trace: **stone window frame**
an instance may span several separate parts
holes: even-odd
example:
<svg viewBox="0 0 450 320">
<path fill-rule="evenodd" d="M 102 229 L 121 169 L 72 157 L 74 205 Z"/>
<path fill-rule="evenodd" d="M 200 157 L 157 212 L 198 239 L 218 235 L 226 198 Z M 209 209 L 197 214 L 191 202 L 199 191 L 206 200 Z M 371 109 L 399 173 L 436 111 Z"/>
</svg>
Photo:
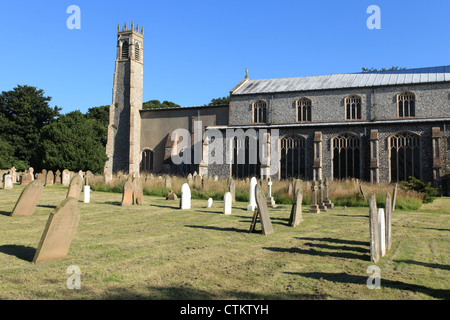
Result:
<svg viewBox="0 0 450 320">
<path fill-rule="evenodd" d="M 303 97 L 295 101 L 296 109 L 296 122 L 299 123 L 305 123 L 312 122 L 312 115 L 313 103 L 311 99 L 306 97 Z M 304 119 L 304 114 L 306 108 L 306 120 L 302 120 Z M 303 104 L 303 102 L 305 102 L 308 104 Z M 309 118 L 308 115 L 308 110 L 309 112 Z M 309 111 L 308 109 L 309 106 Z"/>
<path fill-rule="evenodd" d="M 357 94 L 353 94 L 346 96 L 344 99 L 344 110 L 345 120 L 348 121 L 357 121 L 362 120 L 363 108 L 363 100 L 361 96 Z M 355 115 L 355 118 L 352 117 L 352 108 L 350 105 L 350 118 L 349 115 L 347 106 L 349 99 L 353 99 L 356 98 L 360 100 L 359 106 L 360 104 L 359 111 L 356 105 Z M 359 116 L 358 118 L 358 114 L 359 112 Z"/>
<path fill-rule="evenodd" d="M 333 136 L 330 140 L 330 149 L 331 171 L 331 176 L 333 180 L 354 178 L 359 179 L 361 179 L 362 175 L 361 167 L 363 162 L 363 139 L 357 134 L 352 132 L 344 131 L 346 132 L 341 132 Z M 343 178 L 343 177 L 336 178 L 335 176 L 334 159 L 335 159 L 334 152 L 335 147 L 334 146 L 335 139 L 345 136 L 345 135 L 354 137 L 358 142 L 358 146 L 357 147 L 359 150 L 359 166 L 357 163 L 353 169 L 357 167 L 359 168 L 359 172 L 358 170 L 353 170 L 358 174 L 354 177 L 348 176 Z M 349 149 L 353 148 L 354 147 L 350 147 Z M 345 148 L 340 148 L 343 149 Z"/>
<path fill-rule="evenodd" d="M 126 39 L 122 39 L 120 43 L 121 43 L 120 48 L 120 60 L 127 60 L 129 58 L 129 54 L 130 46 L 129 40 L 127 37 Z M 126 56 L 126 57 L 124 56 L 125 52 L 124 49 L 124 45 L 125 43 L 127 47 Z"/>
<path fill-rule="evenodd" d="M 262 99 L 258 99 L 252 103 L 252 123 L 255 124 L 267 124 L 268 122 L 269 116 L 268 103 L 266 100 Z M 260 119 L 255 119 L 255 107 L 259 108 L 258 109 L 262 107 L 256 104 L 260 104 L 264 103 L 265 107 L 265 115 L 266 121 L 260 121 Z M 259 111 L 258 114 L 259 116 Z M 255 121 L 256 120 L 258 121 Z"/>
<path fill-rule="evenodd" d="M 307 149 L 308 138 L 307 136 L 299 134 L 300 133 L 288 133 L 278 138 L 279 139 L 278 144 L 278 150 L 280 150 L 278 158 L 279 168 L 279 179 L 282 179 L 282 168 L 281 164 L 282 156 L 282 141 L 287 138 L 292 137 L 300 138 L 303 142 L 304 144 L 303 148 L 305 152 L 305 157 L 303 165 L 304 165 L 304 177 L 302 177 L 302 179 L 306 179 L 308 173 L 307 172 L 307 153 L 308 147 Z M 290 179 L 294 177 L 290 177 L 286 179 Z"/>
<path fill-rule="evenodd" d="M 135 61 L 140 62 L 141 54 L 141 46 L 139 41 L 136 41 L 135 44 L 135 50 L 134 54 L 135 58 Z"/>
<path fill-rule="evenodd" d="M 139 170 L 140 172 L 145 172 L 152 173 L 155 168 L 155 152 L 153 148 L 145 147 L 147 148 L 142 149 L 140 153 L 140 159 Z M 151 160 L 151 166 L 150 170 L 144 171 L 143 171 L 142 162 L 143 155 L 145 151 L 149 151 L 151 154 L 152 155 Z"/>
<path fill-rule="evenodd" d="M 422 169 L 421 165 L 422 159 L 421 160 L 422 146 L 422 135 L 413 131 L 405 130 L 401 130 L 403 131 L 398 131 L 390 135 L 386 139 L 386 144 L 388 151 L 388 158 L 389 174 L 388 178 L 390 183 L 395 182 L 404 181 L 406 180 L 399 180 L 398 178 L 395 180 L 392 179 L 392 150 L 391 139 L 396 136 L 403 135 L 412 136 L 418 139 L 418 145 L 416 146 L 418 149 L 418 161 L 419 159 L 418 168 L 418 175 L 415 177 L 420 180 L 422 176 Z M 404 162 L 407 163 L 407 160 L 405 156 Z M 414 163 L 413 166 L 413 173 L 414 171 Z M 399 176 L 397 172 L 397 177 Z M 414 154 L 412 158 L 414 158 Z M 398 158 L 397 161 L 398 163 Z M 398 172 L 398 167 L 397 170 Z"/>
<path fill-rule="evenodd" d="M 416 116 L 417 95 L 414 92 L 407 90 L 401 92 L 396 95 L 396 96 L 397 118 L 406 119 L 411 118 L 415 118 Z M 403 115 L 405 114 L 405 106 L 400 107 L 400 102 L 404 102 L 406 100 L 402 99 L 404 100 L 400 99 L 407 96 L 412 96 L 414 100 L 408 99 L 409 105 L 409 115 L 407 116 Z M 410 102 L 414 102 L 414 104 L 412 108 L 411 108 Z M 402 108 L 402 112 L 403 114 L 401 117 L 400 113 L 400 109 Z M 411 116 L 411 114 L 411 109 L 415 115 Z"/>
</svg>

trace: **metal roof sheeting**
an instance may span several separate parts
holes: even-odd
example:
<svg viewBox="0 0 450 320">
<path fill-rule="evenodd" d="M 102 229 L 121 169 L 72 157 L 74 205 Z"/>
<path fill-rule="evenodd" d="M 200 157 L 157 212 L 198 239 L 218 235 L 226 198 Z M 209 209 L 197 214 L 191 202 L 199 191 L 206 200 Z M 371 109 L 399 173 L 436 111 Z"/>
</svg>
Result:
<svg viewBox="0 0 450 320">
<path fill-rule="evenodd" d="M 440 82 L 450 82 L 450 66 L 421 68 L 393 71 L 341 74 L 304 77 L 255 80 L 249 80 L 243 84 L 231 94 L 235 95 L 287 92 L 324 90 L 331 89 L 374 87 L 399 85 L 420 84 Z"/>
</svg>

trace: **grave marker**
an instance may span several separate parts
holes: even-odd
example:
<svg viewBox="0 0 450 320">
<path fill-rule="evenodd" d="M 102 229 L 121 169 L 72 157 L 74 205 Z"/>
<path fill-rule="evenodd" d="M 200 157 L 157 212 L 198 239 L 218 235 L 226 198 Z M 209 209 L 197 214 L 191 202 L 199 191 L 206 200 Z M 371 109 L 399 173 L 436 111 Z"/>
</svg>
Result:
<svg viewBox="0 0 450 320">
<path fill-rule="evenodd" d="M 255 189 L 257 185 L 257 181 L 255 177 L 252 177 L 250 182 L 249 195 L 249 205 L 247 206 L 247 210 L 250 211 L 252 211 L 256 209 L 257 207 L 257 205 L 255 197 Z"/>
<path fill-rule="evenodd" d="M 34 211 L 38 201 L 43 191 L 44 187 L 43 183 L 37 179 L 27 185 L 23 190 L 10 216 L 31 216 Z"/>
<path fill-rule="evenodd" d="M 256 209 L 254 213 L 253 217 L 249 231 L 251 232 L 255 232 L 256 224 L 259 217 L 261 225 L 261 230 L 263 235 L 268 235 L 274 232 L 268 211 L 267 200 L 262 189 L 260 185 L 256 185 L 255 188 Z"/>
<path fill-rule="evenodd" d="M 180 208 L 184 210 L 187 209 L 191 209 L 191 192 L 188 184 L 186 183 L 185 182 L 182 186 L 181 191 Z"/>
<path fill-rule="evenodd" d="M 230 192 L 226 192 L 224 195 L 224 205 L 223 214 L 226 215 L 231 215 L 232 211 L 232 195 Z"/>
<path fill-rule="evenodd" d="M 71 181 L 70 184 L 68 192 L 66 196 L 66 198 L 74 198 L 78 200 L 80 196 L 83 185 L 83 180 L 81 176 L 77 175 L 75 175 Z"/>
<path fill-rule="evenodd" d="M 372 195 L 369 200 L 369 214 L 370 236 L 370 250 L 371 262 L 378 263 L 380 256 L 380 238 L 378 218 L 378 213 L 376 203 L 376 199 L 375 195 Z"/>
</svg>

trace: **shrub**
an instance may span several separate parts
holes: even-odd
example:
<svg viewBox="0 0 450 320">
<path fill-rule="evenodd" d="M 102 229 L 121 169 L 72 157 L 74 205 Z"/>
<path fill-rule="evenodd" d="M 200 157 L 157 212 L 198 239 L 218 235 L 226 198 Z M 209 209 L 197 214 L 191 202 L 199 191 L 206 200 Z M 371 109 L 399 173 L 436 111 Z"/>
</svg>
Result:
<svg viewBox="0 0 450 320">
<path fill-rule="evenodd" d="M 423 196 L 423 203 L 431 203 L 438 194 L 438 190 L 435 188 L 431 187 L 431 182 L 425 183 L 420 180 L 416 178 L 411 176 L 408 181 L 404 182 L 401 183 L 401 186 L 406 190 L 415 191 L 421 193 Z"/>
</svg>

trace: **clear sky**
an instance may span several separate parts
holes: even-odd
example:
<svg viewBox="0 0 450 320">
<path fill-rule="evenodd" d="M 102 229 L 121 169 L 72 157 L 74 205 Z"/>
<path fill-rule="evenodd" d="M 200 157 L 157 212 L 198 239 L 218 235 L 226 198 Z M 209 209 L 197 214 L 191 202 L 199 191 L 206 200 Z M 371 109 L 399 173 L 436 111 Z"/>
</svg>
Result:
<svg viewBox="0 0 450 320">
<path fill-rule="evenodd" d="M 77 109 L 85 112 L 91 107 L 111 104 L 118 23 L 130 26 L 131 21 L 144 27 L 144 102 L 153 99 L 172 101 L 183 106 L 195 106 L 207 104 L 214 98 L 227 96 L 232 88 L 243 79 L 247 67 L 251 79 L 294 77 L 341 73 L 360 72 L 362 67 L 375 68 L 397 66 L 409 68 L 450 65 L 450 0 L 370 0 L 316 1 L 286 0 L 269 1 L 259 0 L 160 1 L 140 0 L 129 1 L 105 0 L 48 0 L 44 1 L 28 0 L 0 1 L 0 29 L 2 33 L 0 51 L 0 91 L 11 90 L 19 84 L 36 86 L 52 97 L 51 106 L 57 105 L 66 113 Z M 68 29 L 66 23 L 71 15 L 66 12 L 69 5 L 78 5 L 81 11 L 81 29 Z M 365 23 L 371 15 L 366 10 L 371 5 L 377 5 L 381 11 L 381 29 L 370 30 Z"/>
</svg>

